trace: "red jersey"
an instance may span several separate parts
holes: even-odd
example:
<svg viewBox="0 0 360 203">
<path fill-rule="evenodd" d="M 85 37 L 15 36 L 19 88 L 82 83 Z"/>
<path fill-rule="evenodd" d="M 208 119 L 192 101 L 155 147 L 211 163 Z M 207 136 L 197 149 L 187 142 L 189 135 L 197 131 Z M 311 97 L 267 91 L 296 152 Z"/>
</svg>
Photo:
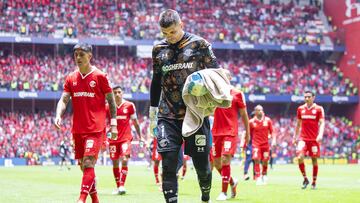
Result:
<svg viewBox="0 0 360 203">
<path fill-rule="evenodd" d="M 314 103 L 309 109 L 306 104 L 300 106 L 297 110 L 297 118 L 301 120 L 301 130 L 300 139 L 306 141 L 315 141 L 318 134 L 319 128 L 319 121 L 320 119 L 324 119 L 324 112 L 323 107 L 318 105 Z"/>
<path fill-rule="evenodd" d="M 238 136 L 238 110 L 246 108 L 246 104 L 244 95 L 241 91 L 233 89 L 231 89 L 231 94 L 233 97 L 232 104 L 230 108 L 216 108 L 215 112 L 214 113 L 214 121 L 212 129 L 212 132 L 213 136 Z"/>
<path fill-rule="evenodd" d="M 252 137 L 252 144 L 253 146 L 257 146 L 268 145 L 269 135 L 273 133 L 272 123 L 271 119 L 265 116 L 262 116 L 264 117 L 260 120 L 255 117 L 251 119 L 250 118 L 249 124 L 250 130 L 250 134 Z"/>
<path fill-rule="evenodd" d="M 94 133 L 103 131 L 105 127 L 106 112 L 105 109 L 105 95 L 112 92 L 109 82 L 105 74 L 94 66 L 92 66 L 92 70 L 84 76 L 77 70 L 69 74 L 66 78 L 64 86 L 64 92 L 67 92 L 71 94 L 73 109 L 73 122 L 72 133 L 75 134 Z"/>
<path fill-rule="evenodd" d="M 117 111 L 116 116 L 117 122 L 118 138 L 117 140 L 113 140 L 109 139 L 110 142 L 118 142 L 131 141 L 132 139 L 131 129 L 130 124 L 130 119 L 135 119 L 137 118 L 136 113 L 136 109 L 133 103 L 125 100 L 123 98 L 123 102 L 118 106 L 117 107 Z M 108 115 L 108 117 L 110 117 L 110 113 L 107 105 Z"/>
</svg>

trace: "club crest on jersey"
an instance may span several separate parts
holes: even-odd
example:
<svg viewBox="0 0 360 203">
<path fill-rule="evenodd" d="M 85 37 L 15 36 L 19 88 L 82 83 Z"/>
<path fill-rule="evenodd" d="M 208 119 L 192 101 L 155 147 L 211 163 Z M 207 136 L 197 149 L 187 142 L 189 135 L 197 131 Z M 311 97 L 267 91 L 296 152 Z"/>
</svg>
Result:
<svg viewBox="0 0 360 203">
<path fill-rule="evenodd" d="M 73 86 L 76 86 L 77 84 L 77 82 L 73 82 Z"/>
<path fill-rule="evenodd" d="M 89 83 L 90 87 L 94 88 L 96 86 L 96 82 L 94 81 L 92 81 Z"/>
<path fill-rule="evenodd" d="M 316 114 L 316 110 L 314 108 L 312 111 L 312 114 Z"/>
<path fill-rule="evenodd" d="M 266 126 L 264 127 L 268 126 L 268 122 L 265 121 L 263 124 L 263 126 Z"/>
<path fill-rule="evenodd" d="M 193 52 L 192 49 L 186 49 L 183 54 L 188 57 L 190 57 L 191 56 Z"/>
<path fill-rule="evenodd" d="M 123 113 L 127 113 L 128 111 L 129 110 L 125 109 L 124 108 Z"/>
</svg>

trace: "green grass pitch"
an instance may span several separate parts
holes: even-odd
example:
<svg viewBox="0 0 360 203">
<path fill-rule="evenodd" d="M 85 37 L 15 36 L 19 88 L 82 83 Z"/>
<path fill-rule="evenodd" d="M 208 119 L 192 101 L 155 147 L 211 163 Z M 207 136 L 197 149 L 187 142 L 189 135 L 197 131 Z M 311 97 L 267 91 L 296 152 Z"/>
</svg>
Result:
<svg viewBox="0 0 360 203">
<path fill-rule="evenodd" d="M 360 202 L 360 165 L 319 165 L 318 190 L 311 190 L 309 186 L 305 191 L 300 189 L 302 178 L 298 169 L 297 165 L 275 165 L 273 170 L 269 170 L 269 180 L 268 185 L 262 186 L 256 186 L 254 181 L 242 181 L 242 169 L 236 165 L 231 167 L 233 176 L 239 179 L 238 194 L 236 198 L 226 202 L 277 202 L 291 203 L 295 202 L 308 203 L 312 202 L 316 203 L 327 202 L 351 203 Z M 81 173 L 78 167 L 73 166 L 69 172 L 67 169 L 60 170 L 57 166 L 35 166 L 31 167 L 26 167 L 0 168 L 0 203 L 61 203 L 76 202 L 80 189 Z M 129 165 L 129 173 L 126 184 L 127 194 L 122 196 L 115 196 L 111 194 L 115 186 L 113 178 L 111 166 L 96 166 L 96 172 L 98 179 L 98 190 L 100 202 L 107 203 L 154 203 L 165 202 L 161 193 L 155 183 L 152 170 L 147 169 L 146 166 L 133 166 Z M 200 193 L 195 172 L 189 168 L 185 180 L 179 180 L 179 203 L 193 203 L 200 202 Z M 213 176 L 213 185 L 211 193 L 212 203 L 216 202 L 215 200 L 221 189 L 221 179 L 218 173 L 214 171 Z M 311 178 L 312 169 L 311 165 L 307 165 L 307 174 Z M 91 202 L 89 197 L 87 202 Z"/>
</svg>

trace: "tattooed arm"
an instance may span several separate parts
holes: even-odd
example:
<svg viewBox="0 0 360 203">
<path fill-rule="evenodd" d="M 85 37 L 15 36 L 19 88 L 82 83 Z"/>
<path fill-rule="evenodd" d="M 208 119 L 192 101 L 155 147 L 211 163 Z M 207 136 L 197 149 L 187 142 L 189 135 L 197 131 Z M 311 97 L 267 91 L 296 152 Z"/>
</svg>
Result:
<svg viewBox="0 0 360 203">
<path fill-rule="evenodd" d="M 66 107 L 68 103 L 70 100 L 71 96 L 69 92 L 63 92 L 61 97 L 57 105 L 55 121 L 54 122 L 55 128 L 60 129 L 62 120 L 61 116 L 62 117 L 66 109 Z"/>
<path fill-rule="evenodd" d="M 111 92 L 106 94 L 106 99 L 109 105 L 110 116 L 111 120 L 111 139 L 116 141 L 118 132 L 117 130 L 116 113 L 116 106 L 114 97 L 113 92 Z"/>
</svg>

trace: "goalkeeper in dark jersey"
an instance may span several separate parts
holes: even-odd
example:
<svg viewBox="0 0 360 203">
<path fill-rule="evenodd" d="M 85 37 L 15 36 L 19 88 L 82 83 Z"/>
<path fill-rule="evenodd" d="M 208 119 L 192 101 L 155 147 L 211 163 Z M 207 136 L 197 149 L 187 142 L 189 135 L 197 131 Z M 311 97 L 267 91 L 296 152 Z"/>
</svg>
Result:
<svg viewBox="0 0 360 203">
<path fill-rule="evenodd" d="M 152 134 L 157 137 L 158 145 L 157 143 L 158 151 L 162 156 L 163 176 L 163 192 L 166 202 L 176 203 L 178 200 L 178 186 L 176 174 L 178 160 L 178 156 L 182 143 L 185 142 L 185 154 L 191 156 L 196 170 L 201 191 L 201 198 L 202 202 L 209 202 L 212 176 L 209 161 L 209 155 L 211 144 L 209 118 L 205 118 L 202 127 L 195 133 L 188 137 L 182 137 L 182 126 L 186 110 L 186 107 L 182 98 L 182 92 L 185 81 L 188 76 L 194 72 L 208 68 L 220 68 L 213 53 L 210 44 L 204 39 L 198 36 L 183 31 L 183 25 L 179 15 L 176 11 L 169 9 L 160 13 L 159 22 L 160 28 L 165 38 L 164 40 L 154 46 L 152 51 L 153 67 L 153 75 L 150 92 L 151 102 L 150 113 L 150 128 Z"/>
</svg>

